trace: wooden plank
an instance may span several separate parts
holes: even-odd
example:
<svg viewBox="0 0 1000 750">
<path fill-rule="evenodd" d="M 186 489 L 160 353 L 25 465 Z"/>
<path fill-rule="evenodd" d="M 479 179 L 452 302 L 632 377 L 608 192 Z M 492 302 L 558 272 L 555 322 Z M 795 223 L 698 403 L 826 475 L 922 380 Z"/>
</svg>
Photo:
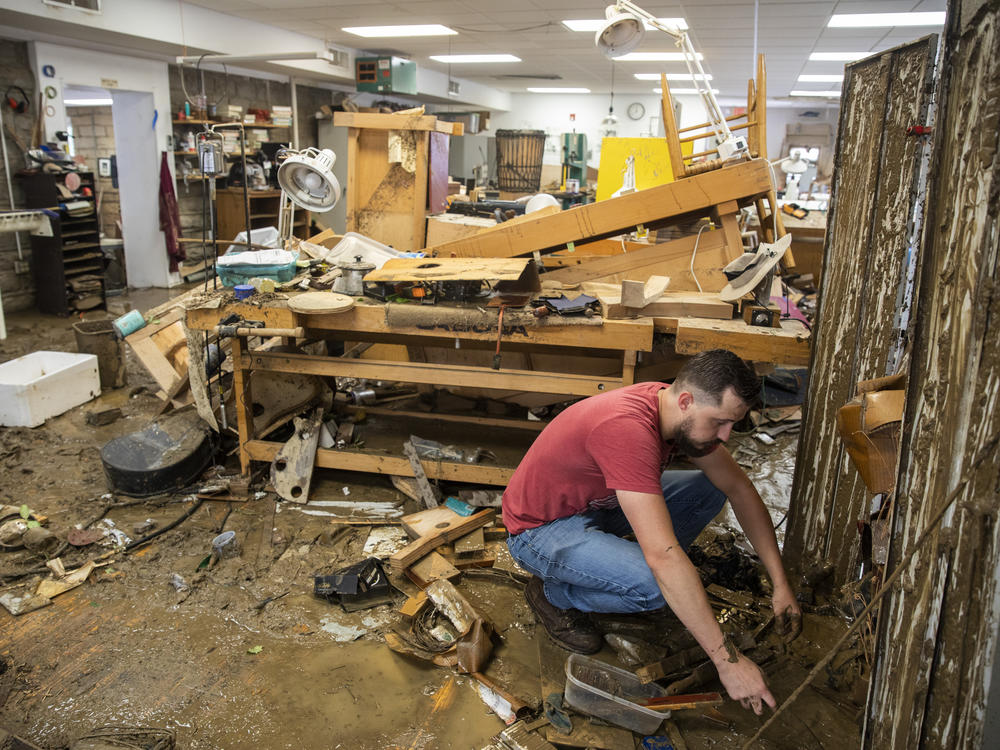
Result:
<svg viewBox="0 0 1000 750">
<path fill-rule="evenodd" d="M 620 301 L 625 307 L 634 308 L 643 308 L 651 302 L 659 298 L 666 290 L 670 282 L 670 277 L 654 275 L 644 282 L 629 280 L 622 281 L 620 289 Z"/>
<path fill-rule="evenodd" d="M 543 281 L 556 281 L 566 284 L 580 283 L 585 281 L 610 280 L 618 274 L 624 278 L 644 281 L 654 275 L 665 275 L 670 277 L 673 290 L 697 290 L 695 279 L 690 272 L 691 258 L 695 257 L 695 272 L 704 292 L 720 292 L 728 281 L 721 269 L 735 258 L 728 249 L 724 233 L 719 230 L 705 230 L 699 238 L 693 235 L 622 254 L 597 259 L 575 266 L 561 268 L 544 274 Z"/>
<path fill-rule="evenodd" d="M 455 520 L 448 521 L 443 528 L 438 524 L 431 533 L 426 534 L 392 555 L 389 559 L 389 564 L 396 570 L 403 570 L 438 546 L 455 540 L 476 528 L 483 526 L 493 520 L 495 514 L 492 509 L 485 509 L 467 517 L 458 516 Z"/>
<path fill-rule="evenodd" d="M 423 536 L 432 533 L 439 524 L 444 524 L 443 528 L 462 517 L 447 506 L 439 506 L 403 516 L 401 519 L 402 527 L 413 540 Z"/>
<path fill-rule="evenodd" d="M 847 66 L 835 164 L 823 282 L 813 339 L 814 355 L 810 364 L 811 380 L 803 412 L 803 421 L 792 489 L 785 553 L 793 562 L 804 557 L 834 562 L 836 581 L 845 582 L 854 570 L 859 538 L 855 521 L 868 516 L 870 496 L 845 452 L 836 424 L 836 411 L 855 394 L 856 382 L 889 374 L 897 300 L 905 299 L 905 265 L 915 238 L 910 235 L 923 146 L 905 134 L 908 124 L 925 122 L 933 57 L 926 39 Z"/>
<path fill-rule="evenodd" d="M 405 570 L 405 575 L 420 588 L 424 589 L 436 580 L 450 580 L 458 578 L 462 572 L 437 552 L 431 551 Z"/>
<path fill-rule="evenodd" d="M 395 419 L 415 419 L 463 424 L 472 426 L 524 430 L 539 432 L 546 426 L 547 422 L 516 419 L 493 418 L 395 409 L 383 407 L 357 406 L 346 406 L 346 411 L 353 412 L 364 411 L 367 415 L 384 416 L 389 416 Z"/>
<path fill-rule="evenodd" d="M 401 616 L 407 620 L 412 620 L 418 616 L 428 604 L 429 600 L 425 591 L 421 590 L 415 595 L 408 598 L 400 607 L 398 611 Z"/>
<path fill-rule="evenodd" d="M 354 340 L 389 341 L 430 346 L 440 345 L 454 348 L 455 339 L 465 342 L 488 342 L 495 347 L 496 330 L 432 329 L 410 326 L 389 326 L 386 321 L 386 305 L 360 301 L 349 311 L 332 315 L 317 315 L 301 318 L 279 303 L 262 307 L 239 303 L 231 303 L 215 308 L 197 308 L 186 311 L 188 328 L 213 331 L 221 318 L 233 313 L 247 320 L 261 320 L 271 328 L 293 328 L 306 321 L 306 334 L 315 337 L 328 337 Z M 520 327 L 505 336 L 505 342 L 535 345 L 592 349 L 651 351 L 653 327 L 649 320 L 628 321 L 604 321 L 602 326 L 564 326 L 552 325 Z"/>
<path fill-rule="evenodd" d="M 406 130 L 431 131 L 458 136 L 464 134 L 464 125 L 460 123 L 454 123 L 442 121 L 431 115 L 411 115 L 413 114 L 334 112 L 334 126 L 383 130 Z"/>
<path fill-rule="evenodd" d="M 741 320 L 707 320 L 695 318 L 678 318 L 675 349 L 680 354 L 692 354 L 718 348 L 726 348 L 747 360 L 790 365 L 805 365 L 809 363 L 810 351 L 810 334 L 801 324 L 793 321 L 783 322 L 781 328 L 767 328 L 747 325 Z"/>
<path fill-rule="evenodd" d="M 468 367 L 442 364 L 408 363 L 373 360 L 348 360 L 317 358 L 312 355 L 270 352 L 254 352 L 249 356 L 251 370 L 260 370 L 329 376 L 362 378 L 442 385 L 447 385 L 585 396 L 594 395 L 622 386 L 621 378 L 604 378 L 581 375 L 551 373 L 547 374 L 524 370 L 492 370 L 480 367 Z"/>
<path fill-rule="evenodd" d="M 667 317 L 672 318 L 691 317 L 728 320 L 733 318 L 733 304 L 720 300 L 717 293 L 681 292 L 667 292 L 643 307 L 638 314 L 650 317 Z M 613 285 L 596 282 L 585 282 L 581 287 L 585 293 L 598 297 L 601 303 L 603 315 L 609 319 L 618 319 L 628 314 L 628 308 L 622 303 L 619 292 Z"/>
<path fill-rule="evenodd" d="M 410 461 L 403 457 L 374 454 L 357 451 L 335 450 L 319 448 L 316 454 L 316 466 L 324 468 L 413 477 Z M 425 466 L 428 477 L 447 481 L 464 482 L 498 486 L 506 486 L 515 468 L 448 462 L 430 462 Z M 251 440 L 242 445 L 247 457 L 248 466 L 250 460 L 271 462 L 282 443 L 259 440 Z"/>
<path fill-rule="evenodd" d="M 635 747 L 635 739 L 630 731 L 617 727 L 596 725 L 589 722 L 582 716 L 574 714 L 572 722 L 573 731 L 567 735 L 559 734 L 551 726 L 543 730 L 548 740 L 561 746 L 607 750 L 630 750 Z M 536 635 L 534 639 L 537 644 L 541 687 L 541 697 L 543 701 L 553 694 L 563 694 L 566 683 L 565 665 L 569 653 L 560 649 L 544 632 L 540 623 L 536 628 Z"/>
<path fill-rule="evenodd" d="M 459 239 L 436 247 L 437 253 L 442 256 L 479 257 L 511 257 L 560 249 L 570 242 L 604 238 L 630 231 L 639 225 L 653 226 L 670 219 L 690 219 L 706 215 L 713 206 L 728 201 L 748 202 L 767 193 L 771 185 L 770 171 L 766 161 L 758 159 L 737 164 L 693 177 L 561 212 L 508 227 L 502 224 L 471 237 Z"/>
<path fill-rule="evenodd" d="M 484 550 L 485 546 L 484 533 L 482 528 L 478 528 L 473 531 L 455 540 L 454 545 L 455 553 L 460 556 L 464 555 L 473 554 Z"/>
<path fill-rule="evenodd" d="M 518 281 L 527 268 L 534 262 L 530 259 L 514 258 L 391 258 L 380 268 L 372 271 L 365 276 L 365 281 L 481 280 Z"/>
</svg>

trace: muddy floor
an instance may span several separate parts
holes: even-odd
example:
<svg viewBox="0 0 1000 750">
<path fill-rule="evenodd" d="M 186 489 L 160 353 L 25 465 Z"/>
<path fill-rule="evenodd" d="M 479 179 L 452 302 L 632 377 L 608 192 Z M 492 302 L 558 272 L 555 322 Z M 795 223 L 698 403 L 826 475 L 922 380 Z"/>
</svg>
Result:
<svg viewBox="0 0 1000 750">
<path fill-rule="evenodd" d="M 319 470 L 308 507 L 280 503 L 267 491 L 244 502 L 204 501 L 187 521 L 130 554 L 115 553 L 108 541 L 66 550 L 61 559 L 68 570 L 96 558 L 102 563 L 83 585 L 54 598 L 52 605 L 15 617 L 0 609 L 0 727 L 46 748 L 68 747 L 101 725 L 171 729 L 181 748 L 349 748 L 354 749 L 483 748 L 505 725 L 482 701 L 472 677 L 393 652 L 385 645 L 384 634 L 400 623 L 396 602 L 351 614 L 313 594 L 313 576 L 368 557 L 365 547 L 373 531 L 385 539 L 373 554 L 386 556 L 403 537 L 393 526 L 341 526 L 337 518 L 365 512 L 389 519 L 420 509 L 382 476 Z M 0 503 L 28 507 L 48 517 L 48 528 L 62 537 L 77 524 L 111 527 L 131 538 L 168 524 L 195 506 L 190 491 L 138 501 L 108 494 L 98 451 L 109 439 L 144 426 L 160 407 L 155 385 L 143 368 L 130 357 L 127 385 L 35 428 L 0 428 Z M 496 568 L 462 576 L 456 586 L 496 627 L 494 654 L 486 675 L 532 706 L 540 703 L 538 639 L 545 637 L 523 600 L 520 583 L 502 573 L 515 568 L 499 542 Z M 837 748 L 857 746 L 864 682 L 832 673 L 819 679 L 759 746 L 774 748 Z M 845 627 L 845 620 L 822 608 L 806 616 L 803 636 L 788 648 L 766 630 L 762 636 L 776 656 L 765 668 L 778 702 L 787 697 Z M 772 446 L 742 435 L 738 457 L 757 483 L 777 525 L 786 514 L 797 436 L 783 433 Z M 728 700 L 717 717 L 677 711 L 672 741 L 677 748 L 738 748 L 762 721 Z M 71 321 L 29 314 L 8 315 L 9 338 L 0 344 L 0 362 L 40 349 L 75 351 Z M 49 575 L 41 558 L 23 549 L 0 551 L 0 593 L 20 590 Z M 608 619 L 601 624 L 609 632 L 641 636 L 651 642 L 682 630 L 677 622 Z M 237 552 L 206 568 L 213 538 L 223 530 L 235 532 Z M 87 415 L 118 406 L 123 417 L 105 426 L 89 426 Z M 160 301 L 154 293 L 131 301 L 145 310 Z M 608 646 L 598 658 L 621 666 L 620 657 Z M 231 456 L 216 472 L 235 474 L 239 465 Z M 408 580 L 392 580 L 407 594 L 418 590 Z M 735 520 L 723 514 L 717 521 L 735 528 Z M 635 734 L 622 747 L 641 747 Z M 717 681 L 698 690 L 719 690 Z"/>
</svg>

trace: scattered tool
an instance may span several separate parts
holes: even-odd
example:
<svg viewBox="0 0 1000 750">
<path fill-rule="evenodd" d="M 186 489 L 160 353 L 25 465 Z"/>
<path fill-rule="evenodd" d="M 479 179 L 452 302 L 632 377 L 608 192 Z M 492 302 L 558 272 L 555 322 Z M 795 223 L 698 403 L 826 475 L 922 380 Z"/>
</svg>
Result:
<svg viewBox="0 0 1000 750">
<path fill-rule="evenodd" d="M 501 304 L 499 308 L 498 323 L 498 332 L 497 343 L 492 365 L 493 369 L 498 370 L 500 369 L 501 361 L 500 348 L 503 329 L 504 310 L 506 309 L 506 305 Z"/>
<path fill-rule="evenodd" d="M 720 692 L 679 695 L 651 698 L 640 703 L 640 705 L 658 710 L 671 710 L 700 709 L 719 706 L 724 702 Z"/>
</svg>

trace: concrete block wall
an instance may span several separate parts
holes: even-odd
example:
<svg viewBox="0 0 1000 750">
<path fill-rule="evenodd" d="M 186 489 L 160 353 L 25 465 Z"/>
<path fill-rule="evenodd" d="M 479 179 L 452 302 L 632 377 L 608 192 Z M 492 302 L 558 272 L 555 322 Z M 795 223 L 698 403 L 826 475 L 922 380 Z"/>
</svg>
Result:
<svg viewBox="0 0 1000 750">
<path fill-rule="evenodd" d="M 12 129 L 22 143 L 29 145 L 32 126 L 37 113 L 37 97 L 33 75 L 28 60 L 27 43 L 0 38 L 0 81 L 4 86 L 17 85 L 24 89 L 31 104 L 27 113 L 16 114 L 4 104 L 3 114 L 4 124 Z M 0 233 L 0 290 L 5 313 L 34 307 L 34 286 L 30 273 L 15 273 L 15 263 L 18 259 L 17 246 L 14 233 Z M 5 128 L 1 135 L 6 141 L 8 160 L 6 167 L 10 169 L 14 204 L 18 208 L 24 207 L 23 198 L 16 172 L 24 168 L 26 164 L 25 153 Z M 5 174 L 0 174 L 0 209 L 7 210 L 12 207 Z M 22 231 L 19 235 L 26 269 L 31 254 L 29 234 Z"/>
<path fill-rule="evenodd" d="M 106 237 L 117 238 L 121 236 L 119 225 L 121 218 L 119 191 L 113 187 L 111 177 L 98 177 L 98 158 L 110 158 L 116 151 L 111 106 L 99 107 L 68 107 L 67 112 L 73 129 L 73 147 L 76 155 L 84 158 L 88 167 L 94 174 L 100 205 L 100 223 L 102 231 Z"/>
<path fill-rule="evenodd" d="M 261 78 L 210 71 L 196 72 L 189 66 L 185 66 L 183 83 L 192 99 L 201 91 L 202 79 L 208 102 L 217 105 L 220 111 L 230 104 L 242 106 L 244 111 L 250 108 L 269 109 L 273 106 L 288 106 L 292 103 L 290 83 Z M 187 160 L 196 171 L 197 167 L 196 158 L 179 156 L 175 160 L 176 187 L 183 237 L 200 238 L 205 224 L 204 218 L 203 192 L 208 186 L 204 183 L 190 180 L 186 187 L 181 176 L 181 162 Z M 315 113 L 323 105 L 331 103 L 333 94 L 330 90 L 301 85 L 297 87 L 297 117 L 300 147 L 316 146 L 318 141 Z M 171 108 L 171 120 L 177 119 L 178 112 L 183 110 L 186 97 L 182 86 L 181 69 L 172 64 L 169 68 Z M 188 130 L 199 131 L 201 126 L 177 124 L 173 129 L 176 150 L 182 150 L 181 144 Z M 271 131 L 273 140 L 291 143 L 292 129 Z M 187 245 L 186 249 L 190 260 L 200 258 L 201 251 L 197 245 Z"/>
</svg>

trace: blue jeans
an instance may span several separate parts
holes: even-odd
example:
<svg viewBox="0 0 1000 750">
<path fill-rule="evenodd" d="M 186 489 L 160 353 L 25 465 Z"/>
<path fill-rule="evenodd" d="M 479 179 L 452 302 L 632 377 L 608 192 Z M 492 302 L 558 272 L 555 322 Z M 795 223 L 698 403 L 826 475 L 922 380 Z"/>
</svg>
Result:
<svg viewBox="0 0 1000 750">
<path fill-rule="evenodd" d="M 621 538 L 632 531 L 622 509 L 616 507 L 563 518 L 509 537 L 508 546 L 511 554 L 521 567 L 542 579 L 546 597 L 551 604 L 562 609 L 574 608 L 585 612 L 625 613 L 654 610 L 666 606 L 659 587 L 637 543 Z M 663 495 L 678 540 L 686 550 L 702 530 L 723 508 L 726 498 L 700 471 L 665 471 L 661 477 Z"/>
</svg>

